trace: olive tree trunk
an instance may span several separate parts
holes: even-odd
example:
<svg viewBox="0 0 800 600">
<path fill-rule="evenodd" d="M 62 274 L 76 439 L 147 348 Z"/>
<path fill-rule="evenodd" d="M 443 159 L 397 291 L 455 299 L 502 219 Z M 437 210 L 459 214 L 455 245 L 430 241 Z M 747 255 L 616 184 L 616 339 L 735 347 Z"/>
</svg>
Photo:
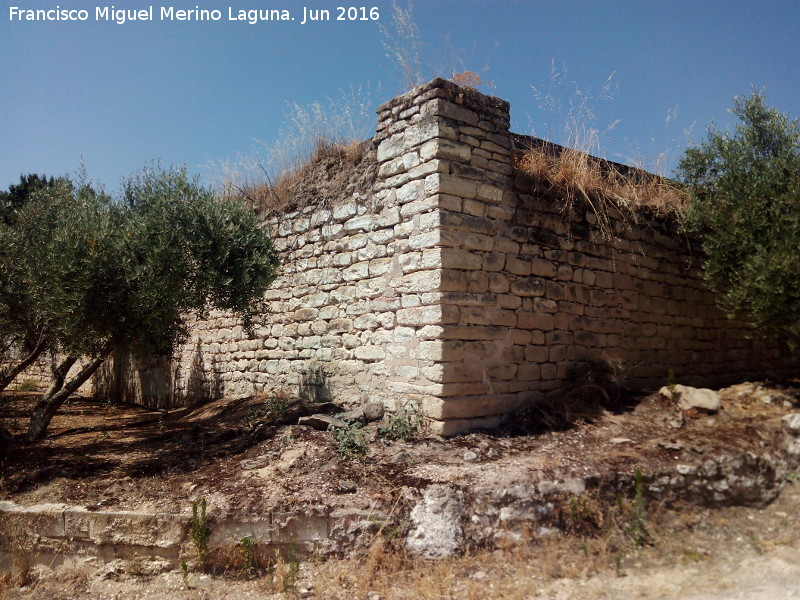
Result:
<svg viewBox="0 0 800 600">
<path fill-rule="evenodd" d="M 27 436 L 29 441 L 38 441 L 45 437 L 47 429 L 51 420 L 65 400 L 90 378 L 104 362 L 111 352 L 113 346 L 109 345 L 102 351 L 100 355 L 94 358 L 71 379 L 65 383 L 66 375 L 79 358 L 75 356 L 67 356 L 53 371 L 53 379 L 51 385 L 42 398 L 37 404 L 31 417 Z"/>
</svg>

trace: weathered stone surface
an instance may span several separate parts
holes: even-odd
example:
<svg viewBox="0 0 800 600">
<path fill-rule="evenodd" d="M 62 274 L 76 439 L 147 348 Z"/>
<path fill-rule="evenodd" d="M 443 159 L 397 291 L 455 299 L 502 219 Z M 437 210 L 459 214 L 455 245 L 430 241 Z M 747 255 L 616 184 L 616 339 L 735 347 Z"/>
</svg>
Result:
<svg viewBox="0 0 800 600">
<path fill-rule="evenodd" d="M 792 432 L 796 434 L 800 434 L 800 413 L 793 413 L 786 415 L 782 418 L 782 422 L 785 428 Z"/>
<path fill-rule="evenodd" d="M 347 423 L 341 419 L 329 415 L 321 414 L 315 414 L 310 416 L 302 417 L 298 420 L 298 424 L 308 426 L 318 430 L 326 431 L 330 427 L 334 427 L 343 428 L 347 427 Z"/>
<path fill-rule="evenodd" d="M 365 403 L 362 407 L 366 420 L 370 422 L 377 421 L 383 417 L 385 409 L 384 404 L 379 401 L 370 401 Z"/>
<path fill-rule="evenodd" d="M 406 546 L 413 552 L 428 558 L 442 558 L 450 556 L 461 549 L 463 544 L 463 532 L 461 522 L 464 508 L 463 493 L 448 485 L 431 485 L 422 492 L 422 496 L 410 514 L 412 526 L 406 538 Z"/>
<path fill-rule="evenodd" d="M 529 277 L 528 278 L 520 279 L 514 282 L 511 286 L 512 293 L 522 297 L 526 297 L 543 296 L 545 292 L 545 282 L 539 278 Z"/>
<path fill-rule="evenodd" d="M 659 394 L 667 398 L 672 399 L 677 401 L 679 407 L 684 410 L 696 409 L 711 413 L 716 412 L 721 408 L 721 401 L 719 395 L 712 390 L 703 388 L 695 388 L 677 384 L 671 387 L 665 386 L 659 390 Z"/>
</svg>

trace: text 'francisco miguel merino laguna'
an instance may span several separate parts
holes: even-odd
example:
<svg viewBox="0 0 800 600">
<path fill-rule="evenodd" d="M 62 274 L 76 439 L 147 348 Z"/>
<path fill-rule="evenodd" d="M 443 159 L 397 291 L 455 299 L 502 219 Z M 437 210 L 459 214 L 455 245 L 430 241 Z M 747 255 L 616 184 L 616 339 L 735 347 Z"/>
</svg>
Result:
<svg viewBox="0 0 800 600">
<path fill-rule="evenodd" d="M 158 7 L 157 14 L 152 6 L 144 9 L 119 9 L 113 6 L 96 6 L 93 11 L 84 9 L 70 9 L 57 6 L 51 9 L 28 9 L 15 6 L 9 6 L 9 20 L 17 21 L 107 21 L 122 24 L 131 21 L 153 21 L 155 15 L 162 21 L 221 21 L 225 17 L 230 21 L 238 21 L 253 24 L 263 21 L 296 21 L 288 9 L 238 9 L 228 5 L 226 11 L 215 9 L 200 9 L 198 5 L 191 9 L 180 9 L 170 6 Z M 378 7 L 352 6 L 340 6 L 330 9 L 313 9 L 303 6 L 301 24 L 319 21 L 377 21 L 380 17 Z"/>
</svg>

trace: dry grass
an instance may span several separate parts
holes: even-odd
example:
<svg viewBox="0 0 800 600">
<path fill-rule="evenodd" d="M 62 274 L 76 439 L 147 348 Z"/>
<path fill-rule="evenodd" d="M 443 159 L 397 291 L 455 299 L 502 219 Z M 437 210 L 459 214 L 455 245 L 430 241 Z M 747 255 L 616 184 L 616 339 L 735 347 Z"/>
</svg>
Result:
<svg viewBox="0 0 800 600">
<path fill-rule="evenodd" d="M 261 177 L 249 177 L 240 182 L 229 186 L 229 194 L 248 203 L 260 214 L 270 215 L 301 208 L 312 203 L 323 203 L 331 200 L 333 196 L 345 191 L 355 170 L 367 153 L 368 142 L 339 143 L 321 139 L 308 159 L 296 163 L 273 178 L 266 168 L 261 168 Z M 316 169 L 328 174 L 325 193 L 316 198 L 306 190 L 309 180 L 313 180 Z"/>
<path fill-rule="evenodd" d="M 477 90 L 481 86 L 486 86 L 491 88 L 495 87 L 492 81 L 483 81 L 478 73 L 468 70 L 461 72 L 454 72 L 451 74 L 450 81 L 461 87 L 472 90 Z"/>
<path fill-rule="evenodd" d="M 518 136 L 518 151 L 514 158 L 516 169 L 530 175 L 563 201 L 562 212 L 568 219 L 589 212 L 589 224 L 601 232 L 606 241 L 611 241 L 618 226 L 627 228 L 642 214 L 653 216 L 679 215 L 686 202 L 686 196 L 678 184 L 661 175 L 600 158 L 609 142 L 609 136 L 620 121 L 615 121 L 604 127 L 598 125 L 598 105 L 613 102 L 617 86 L 614 73 L 608 76 L 595 93 L 579 86 L 570 78 L 566 65 L 559 66 L 552 62 L 550 68 L 550 78 L 543 88 L 532 86 L 534 97 L 544 118 L 546 140 L 560 140 L 563 145 L 533 137 Z M 661 153 L 655 168 L 660 174 L 667 153 Z"/>
<path fill-rule="evenodd" d="M 382 600 L 433 600 L 450 599 L 480 600 L 491 598 L 518 600 L 533 597 L 544 582 L 561 577 L 583 577 L 614 568 L 622 556 L 620 547 L 608 536 L 547 536 L 536 539 L 524 534 L 521 541 L 496 550 L 477 550 L 458 557 L 438 560 L 428 560 L 409 555 L 403 548 L 394 548 L 382 538 L 376 538 L 366 555 L 344 560 L 326 562 L 317 567 L 313 577 L 315 597 L 331 599 L 360 598 L 368 599 L 378 597 Z"/>
<path fill-rule="evenodd" d="M 300 197 L 303 180 L 319 162 L 336 156 L 344 165 L 357 163 L 364 152 L 366 139 L 370 138 L 375 128 L 375 108 L 381 93 L 380 84 L 374 87 L 364 84 L 339 90 L 338 96 L 328 97 L 323 101 L 302 105 L 288 102 L 283 126 L 272 143 L 256 142 L 251 151 L 228 159 L 213 161 L 206 165 L 208 179 L 219 191 L 222 196 L 244 199 L 263 212 L 279 212 L 302 204 L 307 200 Z M 331 178 L 340 178 L 338 173 L 328 171 Z"/>
<path fill-rule="evenodd" d="M 562 213 L 567 217 L 586 207 L 594 215 L 597 227 L 607 236 L 613 235 L 613 221 L 636 220 L 636 213 L 645 212 L 659 216 L 678 215 L 686 205 L 687 196 L 678 184 L 666 178 L 638 169 L 596 158 L 584 152 L 541 141 L 522 152 L 515 153 L 513 166 L 546 185 L 563 198 Z"/>
</svg>

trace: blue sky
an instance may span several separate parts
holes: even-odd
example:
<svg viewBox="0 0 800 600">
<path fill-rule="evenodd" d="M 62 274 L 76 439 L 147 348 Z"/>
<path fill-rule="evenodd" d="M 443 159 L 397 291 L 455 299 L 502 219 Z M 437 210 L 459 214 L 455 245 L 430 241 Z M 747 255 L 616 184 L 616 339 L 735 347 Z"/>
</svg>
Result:
<svg viewBox="0 0 800 600">
<path fill-rule="evenodd" d="M 0 187 L 5 188 L 23 173 L 36 172 L 57 175 L 76 172 L 83 156 L 89 175 L 113 191 L 122 177 L 156 158 L 210 178 L 206 165 L 251 152 L 255 140 L 270 142 L 278 137 L 290 101 L 303 105 L 339 96 L 339 89 L 370 83 L 374 106 L 404 90 L 382 48 L 379 24 L 392 31 L 391 2 L 376 1 L 363 6 L 378 6 L 380 21 L 300 23 L 304 7 L 329 10 L 335 19 L 337 3 L 194 0 L 190 2 L 119 0 L 115 8 L 154 7 L 155 20 L 120 24 L 94 20 L 95 8 L 106 4 L 81 0 L 11 0 L 0 9 L 0 71 L 4 83 L 0 99 Z M 602 154 L 611 160 L 652 162 L 666 152 L 668 174 L 688 141 L 685 131 L 693 126 L 693 139 L 701 138 L 709 121 L 724 127 L 732 122 L 728 111 L 733 96 L 749 93 L 750 85 L 766 88 L 768 103 L 796 118 L 800 112 L 800 2 L 670 1 L 541 2 L 537 1 L 417 0 L 412 7 L 428 61 L 445 68 L 477 71 L 495 86 L 485 91 L 511 101 L 512 129 L 520 133 L 553 134 L 559 142 L 559 116 L 542 109 L 532 87 L 549 90 L 564 103 L 575 97 L 568 86 L 550 86 L 550 64 L 565 65 L 576 88 L 596 95 L 612 72 L 615 91 L 613 100 L 593 102 L 596 118 L 589 124 L 601 131 L 618 121 L 613 129 L 601 136 Z M 10 22 L 9 5 L 32 10 L 59 8 L 89 10 L 87 22 Z M 297 20 L 251 24 L 227 21 L 228 9 L 287 8 Z M 158 18 L 160 7 L 220 9 L 223 19 L 217 22 L 162 22 Z"/>
</svg>

